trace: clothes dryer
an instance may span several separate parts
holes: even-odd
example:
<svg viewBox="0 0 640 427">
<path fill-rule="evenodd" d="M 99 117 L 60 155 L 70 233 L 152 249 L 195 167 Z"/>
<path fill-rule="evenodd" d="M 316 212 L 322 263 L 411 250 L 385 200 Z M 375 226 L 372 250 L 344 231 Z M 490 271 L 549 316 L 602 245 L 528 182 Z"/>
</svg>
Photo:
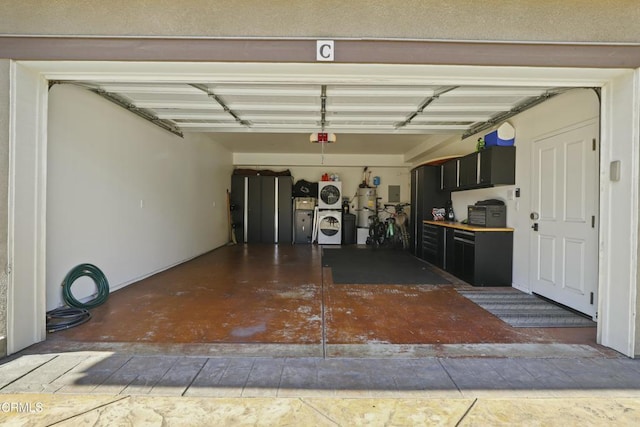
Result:
<svg viewBox="0 0 640 427">
<path fill-rule="evenodd" d="M 318 214 L 318 233 L 317 240 L 318 244 L 341 244 L 342 228 L 342 210 L 320 210 Z"/>
</svg>

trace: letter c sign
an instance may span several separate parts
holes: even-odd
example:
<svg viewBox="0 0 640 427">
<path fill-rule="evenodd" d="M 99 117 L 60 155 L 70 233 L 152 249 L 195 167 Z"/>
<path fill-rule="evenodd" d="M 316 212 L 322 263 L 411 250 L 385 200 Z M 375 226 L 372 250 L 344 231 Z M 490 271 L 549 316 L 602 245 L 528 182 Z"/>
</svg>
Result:
<svg viewBox="0 0 640 427">
<path fill-rule="evenodd" d="M 334 61 L 334 40 L 317 40 L 316 57 L 317 61 Z"/>
</svg>

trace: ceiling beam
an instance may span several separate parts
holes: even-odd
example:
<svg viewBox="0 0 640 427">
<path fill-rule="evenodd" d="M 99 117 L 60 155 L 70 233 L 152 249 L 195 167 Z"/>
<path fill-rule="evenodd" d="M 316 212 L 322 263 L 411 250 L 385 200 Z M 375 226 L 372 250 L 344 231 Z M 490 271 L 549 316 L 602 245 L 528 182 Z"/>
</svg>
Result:
<svg viewBox="0 0 640 427">
<path fill-rule="evenodd" d="M 282 124 L 278 123 L 261 124 L 253 123 L 251 127 L 246 127 L 239 125 L 235 122 L 217 123 L 209 122 L 205 123 L 201 122 L 181 122 L 180 126 L 183 131 L 213 132 L 266 133 L 296 133 L 307 134 L 310 132 L 321 131 L 321 127 L 317 124 L 291 123 Z M 467 130 L 469 126 L 457 125 L 419 126 L 412 126 L 400 129 L 396 129 L 391 125 L 369 125 L 367 126 L 343 124 L 341 125 L 328 125 L 324 131 L 337 131 L 341 133 L 360 134 L 384 134 L 388 135 L 401 134 L 459 134 Z"/>
<path fill-rule="evenodd" d="M 277 103 L 251 104 L 237 103 L 232 103 L 231 106 L 234 110 L 246 112 L 260 112 L 267 111 L 272 112 L 276 111 L 287 112 L 316 112 L 316 113 L 320 112 L 320 103 L 293 104 Z"/>
<path fill-rule="evenodd" d="M 198 110 L 207 110 L 224 111 L 222 107 L 218 104 L 215 104 L 208 101 L 137 101 L 136 105 L 143 108 L 163 110 L 161 109 L 191 110 L 189 109 Z"/>
<path fill-rule="evenodd" d="M 451 112 L 455 113 L 474 112 L 485 112 L 506 111 L 510 110 L 513 106 L 512 104 L 504 103 L 497 104 L 485 103 L 479 103 L 475 104 L 434 104 L 430 105 L 427 114 L 434 112 Z"/>
<path fill-rule="evenodd" d="M 166 84 L 119 84 L 100 82 L 96 83 L 103 89 L 109 92 L 136 94 L 157 94 L 186 95 L 199 94 L 202 93 L 198 90 L 185 84 L 176 85 Z"/>
<path fill-rule="evenodd" d="M 425 108 L 435 101 L 442 95 L 448 92 L 455 90 L 458 86 L 445 87 L 447 88 L 438 89 L 434 94 L 423 101 L 417 109 L 408 116 L 405 120 L 401 122 L 396 124 L 396 128 L 401 128 L 408 125 L 416 116 L 422 113 Z"/>
<path fill-rule="evenodd" d="M 304 85 L 301 87 L 297 85 L 292 85 L 288 87 L 282 87 L 281 84 L 262 83 L 249 86 L 240 84 L 236 85 L 227 84 L 223 85 L 216 85 L 215 92 L 221 96 L 267 96 L 280 97 L 284 96 L 291 97 L 317 97 L 318 85 Z"/>
<path fill-rule="evenodd" d="M 230 108 L 227 105 L 221 98 L 209 89 L 206 85 L 196 84 L 191 84 L 189 85 L 197 89 L 198 89 L 207 94 L 208 97 L 216 101 L 222 108 L 226 112 L 233 117 L 236 122 L 243 125 L 243 126 L 250 127 L 250 123 L 247 121 L 242 119 Z"/>
<path fill-rule="evenodd" d="M 505 112 L 496 115 L 489 120 L 483 123 L 480 123 L 470 128 L 462 135 L 462 140 L 477 133 L 481 132 L 509 119 L 510 118 L 546 101 L 551 98 L 565 92 L 571 89 L 563 88 L 552 90 L 550 90 L 537 97 L 525 101 Z"/>
<path fill-rule="evenodd" d="M 465 122 L 472 122 L 485 121 L 490 119 L 492 115 L 467 115 L 463 114 L 455 115 L 431 115 L 424 113 L 414 118 L 412 121 L 413 124 L 421 123 L 436 122 L 446 121 L 457 122 L 461 121 Z"/>
<path fill-rule="evenodd" d="M 230 118 L 228 114 L 205 113 L 185 112 L 160 112 L 156 114 L 158 118 L 172 120 L 223 120 L 230 121 Z"/>
<path fill-rule="evenodd" d="M 434 88 L 417 87 L 413 86 L 401 87 L 397 87 L 393 86 L 389 87 L 383 86 L 364 85 L 360 87 L 354 87 L 328 86 L 327 91 L 327 95 L 333 97 L 392 97 L 397 98 L 401 97 L 414 98 L 421 98 L 433 96 L 434 92 Z"/>
<path fill-rule="evenodd" d="M 303 121 L 313 121 L 319 123 L 321 118 L 320 113 L 306 113 L 304 114 L 298 114 L 300 115 L 292 114 L 283 115 L 269 114 L 244 114 L 243 116 L 246 120 L 259 122 L 262 121 L 282 121 L 284 120 L 292 122 Z"/>
<path fill-rule="evenodd" d="M 442 95 L 442 97 L 450 98 L 455 97 L 485 97 L 489 96 L 500 97 L 533 97 L 538 96 L 546 91 L 548 88 L 538 88 L 534 87 L 530 88 L 522 87 L 494 87 L 490 86 L 488 87 L 461 87 L 454 91 Z"/>
</svg>

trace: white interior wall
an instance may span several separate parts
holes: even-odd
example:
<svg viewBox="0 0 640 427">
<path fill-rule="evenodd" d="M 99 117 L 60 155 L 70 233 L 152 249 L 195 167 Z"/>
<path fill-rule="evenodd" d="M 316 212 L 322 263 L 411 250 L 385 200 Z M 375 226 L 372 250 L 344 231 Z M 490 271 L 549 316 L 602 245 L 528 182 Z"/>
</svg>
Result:
<svg viewBox="0 0 640 427">
<path fill-rule="evenodd" d="M 48 142 L 47 234 L 47 310 L 62 305 L 60 283 L 71 268 L 81 263 L 93 263 L 104 272 L 114 290 L 154 273 L 228 243 L 226 204 L 226 190 L 229 186 L 232 158 L 231 153 L 215 144 L 207 135 L 186 134 L 184 139 L 175 136 L 86 90 L 68 85 L 55 85 L 50 91 Z M 72 286 L 75 298 L 86 298 L 96 291 L 89 278 L 81 278 Z"/>
<path fill-rule="evenodd" d="M 343 198 L 348 197 L 351 202 L 351 210 L 357 208 L 357 199 L 354 199 L 357 193 L 357 189 L 364 179 L 364 166 L 285 166 L 280 168 L 272 167 L 263 167 L 266 169 L 270 168 L 276 170 L 289 169 L 295 181 L 303 179 L 310 182 L 316 182 L 321 180 L 321 176 L 325 173 L 333 174 L 337 174 L 342 184 Z M 388 201 L 388 185 L 399 185 L 401 201 L 405 202 L 409 202 L 410 198 L 410 169 L 406 167 L 369 167 L 370 175 L 369 183 L 373 187 L 373 178 L 376 176 L 380 177 L 380 184 L 377 191 L 378 197 L 382 197 L 381 203 Z M 237 167 L 258 168 L 262 168 L 257 166 L 239 165 Z"/>
<path fill-rule="evenodd" d="M 338 167 L 301 167 L 299 166 L 290 168 L 295 180 L 304 179 L 308 181 L 319 181 L 322 173 L 334 173 L 338 175 L 342 183 L 343 197 L 348 197 L 351 201 L 351 209 L 357 208 L 357 199 L 354 199 L 357 194 L 358 187 L 362 182 L 364 178 L 364 166 Z M 373 187 L 373 178 L 377 176 L 380 177 L 380 184 L 377 188 L 377 196 L 382 197 L 381 203 L 388 202 L 388 185 L 399 185 L 401 201 L 405 202 L 409 202 L 410 198 L 410 169 L 406 167 L 368 167 L 367 176 L 369 171 L 371 172 L 369 180 L 369 184 Z"/>
<path fill-rule="evenodd" d="M 483 189 L 453 192 L 452 199 L 457 219 L 462 220 L 466 218 L 467 206 L 484 199 L 496 198 L 504 200 L 507 206 L 507 225 L 515 229 L 514 236 L 513 285 L 521 289 L 529 291 L 529 253 L 531 232 L 530 231 L 531 221 L 529 217 L 531 210 L 531 170 L 532 142 L 542 136 L 578 123 L 599 118 L 599 101 L 595 91 L 588 89 L 575 89 L 551 99 L 508 120 L 516 128 L 516 186 L 501 186 Z M 459 154 L 461 147 L 466 147 L 461 152 L 468 153 L 475 151 L 476 143 L 479 136 L 487 134 L 488 130 L 429 154 L 435 158 L 452 154 Z M 508 200 L 509 192 L 520 187 L 520 198 Z"/>
</svg>

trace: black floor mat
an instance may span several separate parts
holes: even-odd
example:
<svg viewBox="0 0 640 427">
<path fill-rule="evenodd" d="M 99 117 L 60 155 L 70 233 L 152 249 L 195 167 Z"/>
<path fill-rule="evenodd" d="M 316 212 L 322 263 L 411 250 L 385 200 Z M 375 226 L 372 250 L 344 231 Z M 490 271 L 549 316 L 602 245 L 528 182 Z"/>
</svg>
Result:
<svg viewBox="0 0 640 427">
<path fill-rule="evenodd" d="M 325 248 L 322 252 L 322 261 L 324 266 L 332 269 L 333 283 L 338 284 L 449 284 L 449 281 L 432 270 L 427 263 L 404 251 L 393 249 L 347 247 Z"/>
</svg>

